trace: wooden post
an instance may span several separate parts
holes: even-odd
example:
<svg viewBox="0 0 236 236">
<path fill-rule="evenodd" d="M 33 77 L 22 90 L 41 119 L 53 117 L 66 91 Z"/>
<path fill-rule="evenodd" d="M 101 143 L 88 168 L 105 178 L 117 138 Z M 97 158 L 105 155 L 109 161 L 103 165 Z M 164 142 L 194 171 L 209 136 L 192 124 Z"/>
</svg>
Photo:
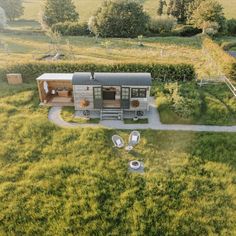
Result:
<svg viewBox="0 0 236 236">
<path fill-rule="evenodd" d="M 43 100 L 41 90 L 41 86 L 40 85 L 41 81 L 37 81 L 38 89 L 40 101 L 43 102 Z"/>
</svg>

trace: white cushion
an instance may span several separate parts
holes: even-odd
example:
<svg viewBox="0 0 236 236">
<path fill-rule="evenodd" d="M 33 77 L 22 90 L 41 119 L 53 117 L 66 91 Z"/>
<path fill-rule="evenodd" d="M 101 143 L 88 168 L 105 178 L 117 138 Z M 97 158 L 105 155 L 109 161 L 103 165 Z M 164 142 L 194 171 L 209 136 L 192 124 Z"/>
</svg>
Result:
<svg viewBox="0 0 236 236">
<path fill-rule="evenodd" d="M 119 138 L 117 141 L 116 139 L 116 143 L 119 147 L 122 143 L 120 139 Z"/>
<path fill-rule="evenodd" d="M 138 136 L 137 135 L 133 135 L 132 137 L 132 141 L 137 142 L 138 140 Z"/>
</svg>

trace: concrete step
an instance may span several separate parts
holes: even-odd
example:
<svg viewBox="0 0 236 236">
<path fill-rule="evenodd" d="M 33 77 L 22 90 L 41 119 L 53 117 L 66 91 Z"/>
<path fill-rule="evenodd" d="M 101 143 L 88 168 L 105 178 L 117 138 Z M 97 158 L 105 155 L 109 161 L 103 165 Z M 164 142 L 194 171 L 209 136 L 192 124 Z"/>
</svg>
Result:
<svg viewBox="0 0 236 236">
<path fill-rule="evenodd" d="M 120 119 L 123 119 L 123 111 L 120 109 L 104 109 L 106 110 L 102 110 L 101 113 L 101 120 L 105 120 L 109 119 L 109 120 L 113 119 L 116 120 L 120 117 Z"/>
</svg>

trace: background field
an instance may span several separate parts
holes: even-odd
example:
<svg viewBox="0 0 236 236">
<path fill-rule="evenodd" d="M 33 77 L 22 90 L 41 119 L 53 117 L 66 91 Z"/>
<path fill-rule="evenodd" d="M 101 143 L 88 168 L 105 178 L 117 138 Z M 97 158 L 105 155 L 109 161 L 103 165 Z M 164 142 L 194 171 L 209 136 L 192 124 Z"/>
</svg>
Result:
<svg viewBox="0 0 236 236">
<path fill-rule="evenodd" d="M 214 64 L 202 52 L 200 40 L 196 37 L 189 38 L 173 37 L 163 37 L 147 38 L 143 39 L 144 47 L 139 47 L 137 39 L 100 39 L 97 41 L 91 37 L 62 37 L 60 51 L 66 55 L 66 60 L 76 60 L 80 62 L 101 63 L 120 63 L 118 62 L 127 63 L 125 62 L 146 63 L 190 63 L 194 64 L 197 72 L 199 76 L 206 76 L 218 74 L 216 69 L 215 71 Z M 52 52 L 52 48 L 50 45 L 50 39 L 46 36 L 40 33 L 27 32 L 29 33 L 21 32 L 17 33 L 14 30 L 14 33 L 0 33 L 2 45 L 0 45 L 0 67 L 4 67 L 12 63 L 19 62 L 23 62 L 26 60 L 34 60 L 48 53 Z"/>
<path fill-rule="evenodd" d="M 80 17 L 81 21 L 87 21 L 89 18 L 96 10 L 101 4 L 104 0 L 74 0 L 75 3 L 80 14 Z M 22 18 L 28 19 L 32 19 L 36 20 L 39 19 L 39 15 L 44 1 L 42 0 L 24 0 L 25 12 L 24 16 Z M 230 18 L 235 17 L 236 8 L 236 4 L 235 0 L 220 0 L 218 1 L 222 4 L 225 9 L 225 13 L 227 18 Z M 155 0 L 141 0 L 139 1 L 144 2 L 144 7 L 146 11 L 150 13 L 150 15 L 156 15 L 156 11 L 157 1 Z"/>
</svg>

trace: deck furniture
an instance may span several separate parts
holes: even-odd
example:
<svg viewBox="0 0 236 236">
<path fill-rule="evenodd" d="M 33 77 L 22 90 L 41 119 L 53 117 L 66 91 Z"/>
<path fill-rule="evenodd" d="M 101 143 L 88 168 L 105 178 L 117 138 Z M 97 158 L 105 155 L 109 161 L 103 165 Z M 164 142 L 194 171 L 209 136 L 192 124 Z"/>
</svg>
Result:
<svg viewBox="0 0 236 236">
<path fill-rule="evenodd" d="M 57 92 L 59 97 L 69 97 L 69 90 L 65 88 L 61 89 L 58 89 Z"/>
<path fill-rule="evenodd" d="M 129 144 L 127 145 L 132 146 L 133 146 L 137 145 L 140 141 L 140 133 L 137 131 L 132 131 L 129 137 Z"/>
<path fill-rule="evenodd" d="M 121 148 L 124 147 L 124 142 L 122 138 L 118 135 L 113 135 L 112 138 L 113 144 L 114 142 L 115 147 Z"/>
</svg>

